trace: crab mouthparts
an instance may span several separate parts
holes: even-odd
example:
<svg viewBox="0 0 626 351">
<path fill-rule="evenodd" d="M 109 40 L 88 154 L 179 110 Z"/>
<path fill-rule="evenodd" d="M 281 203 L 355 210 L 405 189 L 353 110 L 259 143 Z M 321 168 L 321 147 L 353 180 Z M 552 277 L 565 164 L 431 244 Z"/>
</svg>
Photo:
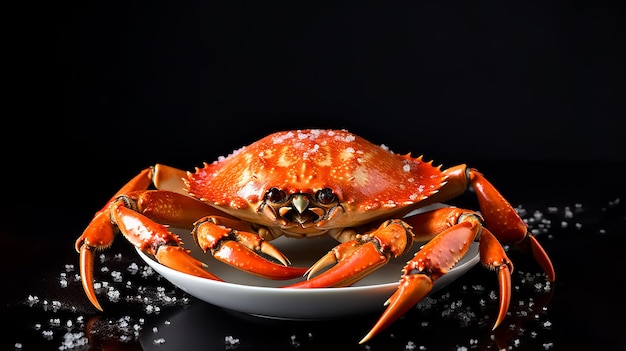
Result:
<svg viewBox="0 0 626 351">
<path fill-rule="evenodd" d="M 322 208 L 314 206 L 309 208 L 310 201 L 307 195 L 301 194 L 293 195 L 289 203 L 282 206 L 278 209 L 278 214 L 283 218 L 293 223 L 297 223 L 303 227 L 309 223 L 313 224 L 314 223 L 325 215 L 325 210 Z"/>
</svg>

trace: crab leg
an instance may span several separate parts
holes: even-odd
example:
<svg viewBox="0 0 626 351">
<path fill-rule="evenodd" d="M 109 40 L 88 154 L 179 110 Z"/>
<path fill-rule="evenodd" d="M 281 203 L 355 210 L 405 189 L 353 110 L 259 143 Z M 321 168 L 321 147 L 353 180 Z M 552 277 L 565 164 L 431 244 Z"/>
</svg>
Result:
<svg viewBox="0 0 626 351">
<path fill-rule="evenodd" d="M 108 248 L 112 243 L 118 230 L 136 247 L 154 255 L 163 265 L 191 274 L 211 279 L 219 279 L 204 269 L 204 264 L 191 257 L 186 250 L 182 248 L 180 239 L 159 222 L 182 228 L 191 228 L 194 220 L 200 217 L 216 213 L 214 209 L 207 205 L 182 195 L 167 191 L 144 190 L 151 184 L 151 169 L 147 168 L 120 189 L 94 217 L 75 244 L 76 249 L 80 255 L 80 269 L 82 284 L 88 298 L 97 309 L 102 310 L 93 288 L 93 272 L 95 251 Z"/>
<path fill-rule="evenodd" d="M 548 255 L 533 235 L 527 231 L 527 225 L 519 216 L 513 208 L 508 202 L 483 175 L 474 169 L 469 169 L 469 175 L 470 183 L 476 192 L 481 211 L 485 219 L 485 224 L 495 235 L 501 241 L 515 243 L 519 246 L 525 245 L 529 246 L 534 258 L 546 273 L 547 276 L 550 281 L 555 281 L 555 271 Z"/>
<path fill-rule="evenodd" d="M 550 281 L 555 281 L 555 273 L 549 257 L 533 235 L 527 231 L 527 226 L 510 204 L 478 171 L 461 165 L 446 170 L 447 182 L 440 192 L 428 200 L 434 202 L 461 194 L 469 185 L 475 190 L 484 220 L 484 226 L 480 225 L 479 217 L 475 215 L 470 217 L 457 217 L 458 224 L 440 234 L 428 243 L 406 266 L 398 289 L 386 303 L 387 308 L 373 328 L 361 341 L 362 344 L 397 319 L 430 291 L 433 282 L 450 268 L 433 259 L 425 249 L 434 245 L 452 232 L 456 232 L 465 223 L 475 223 L 471 232 L 480 240 L 480 258 L 484 266 L 497 271 L 500 290 L 500 301 L 499 312 L 493 327 L 497 328 L 503 320 L 509 307 L 511 291 L 511 275 L 513 267 L 499 241 L 511 243 L 521 247 L 529 247 L 535 259 L 545 272 Z M 444 211 L 438 210 L 428 214 L 415 216 L 405 220 L 414 226 L 415 233 L 426 232 L 436 233 L 435 227 L 445 222 L 450 223 L 450 218 L 427 219 L 431 214 Z M 454 250 L 455 246 L 441 245 L 440 249 Z M 463 255 L 452 255 L 448 257 L 459 257 Z"/>
<path fill-rule="evenodd" d="M 550 281 L 555 281 L 555 272 L 548 255 L 533 235 L 527 231 L 527 225 L 519 216 L 515 210 L 499 191 L 478 171 L 465 165 L 460 165 L 446 169 L 447 182 L 440 192 L 429 198 L 429 202 L 440 202 L 461 194 L 470 186 L 475 192 L 485 224 L 500 242 L 511 243 L 521 247 L 529 247 L 534 258 L 544 271 Z"/>
<path fill-rule="evenodd" d="M 99 248 L 106 248 L 110 246 L 113 241 L 115 235 L 113 227 L 110 221 L 110 216 L 109 207 L 113 201 L 123 194 L 137 190 L 146 189 L 151 185 L 151 169 L 147 168 L 134 177 L 117 192 L 105 205 L 100 211 L 96 212 L 92 220 L 75 243 L 75 247 L 80 256 L 79 261 L 82 284 L 88 298 L 97 309 L 102 310 L 102 308 L 98 302 L 92 285 L 93 279 L 93 269 L 94 255 L 93 251 Z"/>
<path fill-rule="evenodd" d="M 209 251 L 217 259 L 239 269 L 261 277 L 278 280 L 291 279 L 302 276 L 308 269 L 289 266 L 289 260 L 280 251 L 256 234 L 248 231 L 237 221 L 216 217 L 206 217 L 196 222 L 192 233 L 197 243 L 205 252 Z M 278 263 L 267 260 L 267 256 L 274 258 Z M 237 227 L 244 230 L 233 229 Z"/>
<path fill-rule="evenodd" d="M 482 220 L 478 214 L 466 210 L 455 208 L 443 208 L 404 219 L 413 225 L 415 233 L 421 233 L 425 230 L 432 233 L 440 233 L 421 248 L 403 269 L 403 273 L 397 290 L 385 303 L 387 308 L 371 330 L 359 343 L 365 343 L 372 337 L 395 321 L 429 293 L 437 280 L 455 266 L 466 253 L 473 241 L 479 240 L 481 261 L 485 267 L 498 270 L 498 277 L 500 288 L 500 310 L 494 328 L 503 320 L 509 305 L 511 286 L 510 277 L 513 267 L 504 250 L 492 234 L 482 226 Z"/>
</svg>

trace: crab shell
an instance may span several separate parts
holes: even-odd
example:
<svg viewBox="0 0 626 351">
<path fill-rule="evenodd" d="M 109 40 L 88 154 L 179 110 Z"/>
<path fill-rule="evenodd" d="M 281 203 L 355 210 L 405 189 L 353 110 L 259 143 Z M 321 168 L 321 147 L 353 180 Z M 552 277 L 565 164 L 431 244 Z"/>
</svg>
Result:
<svg viewBox="0 0 626 351">
<path fill-rule="evenodd" d="M 440 168 L 422 160 L 422 156 L 413 159 L 409 154 L 404 155 L 396 154 L 385 147 L 376 145 L 345 130 L 325 130 L 312 129 L 280 132 L 269 135 L 210 164 L 205 163 L 203 168 L 197 168 L 195 173 L 189 173 L 186 182 L 188 194 L 238 218 L 270 227 L 281 225 L 257 211 L 269 189 L 277 187 L 289 195 L 298 193 L 313 194 L 324 188 L 332 189 L 344 211 L 327 221 L 320 222 L 318 230 L 361 225 L 376 219 L 405 213 L 414 208 L 422 201 L 437 192 L 447 180 Z"/>
</svg>

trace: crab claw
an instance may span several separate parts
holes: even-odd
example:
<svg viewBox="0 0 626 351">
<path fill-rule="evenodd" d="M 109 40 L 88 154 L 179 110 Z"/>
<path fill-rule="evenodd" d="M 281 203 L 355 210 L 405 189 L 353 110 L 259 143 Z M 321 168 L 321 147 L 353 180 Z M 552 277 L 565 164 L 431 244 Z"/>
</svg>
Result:
<svg viewBox="0 0 626 351">
<path fill-rule="evenodd" d="M 476 217 L 468 216 L 465 220 L 445 230 L 422 247 L 406 265 L 403 269 L 403 274 L 400 280 L 398 290 L 384 303 L 387 307 L 377 322 L 364 338 L 360 342 L 361 344 L 366 342 L 379 332 L 391 324 L 432 291 L 434 282 L 449 271 L 465 254 L 473 241 L 480 225 Z"/>
<path fill-rule="evenodd" d="M 413 244 L 413 234 L 409 225 L 400 220 L 390 220 L 385 222 L 369 235 L 362 235 L 353 240 L 340 244 L 334 248 L 314 264 L 306 273 L 310 279 L 287 286 L 289 288 L 309 288 L 349 286 L 356 282 L 387 263 L 391 257 L 396 257 L 402 254 Z M 311 278 L 313 274 L 327 266 L 336 263 L 336 264 L 323 273 Z"/>
<path fill-rule="evenodd" d="M 267 279 L 284 280 L 300 277 L 306 272 L 308 268 L 289 266 L 289 260 L 276 248 L 257 235 L 249 232 L 234 229 L 224 226 L 215 224 L 212 218 L 208 217 L 195 223 L 194 229 L 192 233 L 197 243 L 205 252 L 209 251 L 216 259 L 244 271 Z"/>
<path fill-rule="evenodd" d="M 93 250 L 90 246 L 86 245 L 81 245 L 79 249 L 80 259 L 79 258 L 80 266 L 80 273 L 81 277 L 82 285 L 87 297 L 94 307 L 103 312 L 103 309 L 99 303 L 96 296 L 93 285 L 93 267 L 94 259 Z"/>
<path fill-rule="evenodd" d="M 433 286 L 433 281 L 427 276 L 423 274 L 415 274 L 411 275 L 406 275 L 401 278 L 399 286 L 395 293 L 385 302 L 386 309 L 377 322 L 363 339 L 358 343 L 362 344 L 366 342 L 379 332 L 387 327 L 413 307 L 431 291 Z"/>
<path fill-rule="evenodd" d="M 213 280 L 222 281 L 223 280 L 204 269 L 207 265 L 189 255 L 189 251 L 180 246 L 166 245 L 162 245 L 157 250 L 155 254 L 156 259 L 162 264 L 175 270 L 196 276 Z"/>
<path fill-rule="evenodd" d="M 512 263 L 507 256 L 503 248 L 498 242 L 494 235 L 487 229 L 483 227 L 480 239 L 480 255 L 483 265 L 498 272 L 499 292 L 500 299 L 499 312 L 492 330 L 496 329 L 504 319 L 509 308 L 511 293 L 511 275 L 514 268 Z"/>
<path fill-rule="evenodd" d="M 110 246 L 115 235 L 109 217 L 109 211 L 99 211 L 94 217 L 90 224 L 76 241 L 75 246 L 77 252 L 79 252 L 79 262 L 81 279 L 83 288 L 90 302 L 99 310 L 103 310 L 96 297 L 93 285 L 94 251 L 100 247 L 106 247 Z"/>
</svg>

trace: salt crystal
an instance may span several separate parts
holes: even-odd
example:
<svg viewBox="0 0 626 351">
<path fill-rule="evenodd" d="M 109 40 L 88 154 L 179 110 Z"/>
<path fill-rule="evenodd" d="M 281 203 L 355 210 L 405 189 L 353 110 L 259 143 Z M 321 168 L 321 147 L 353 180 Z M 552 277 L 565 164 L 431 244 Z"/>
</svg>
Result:
<svg viewBox="0 0 626 351">
<path fill-rule="evenodd" d="M 229 350 L 236 348 L 239 344 L 240 343 L 239 339 L 235 338 L 232 336 L 226 336 L 224 340 L 225 346 L 226 344 L 226 349 Z"/>
<path fill-rule="evenodd" d="M 59 347 L 59 350 L 67 350 L 74 349 L 78 347 L 88 345 L 88 338 L 84 336 L 84 333 L 80 332 L 78 333 L 67 333 L 63 335 L 64 340 Z"/>
<path fill-rule="evenodd" d="M 60 324 L 60 319 L 58 318 L 52 318 L 49 320 L 49 324 L 52 326 L 59 326 Z"/>
<path fill-rule="evenodd" d="M 143 278 L 151 276 L 155 274 L 154 270 L 149 266 L 145 266 L 141 274 Z"/>
<path fill-rule="evenodd" d="M 569 208 L 571 207 L 565 207 L 564 212 L 564 217 L 567 218 L 573 218 L 573 211 Z"/>
<path fill-rule="evenodd" d="M 128 266 L 127 271 L 134 275 L 135 274 L 139 271 L 139 266 L 134 262 Z"/>
<path fill-rule="evenodd" d="M 50 340 L 52 340 L 54 332 L 50 330 L 44 330 L 43 332 L 42 330 L 42 335 L 45 339 Z"/>
<path fill-rule="evenodd" d="M 39 302 L 39 297 L 37 296 L 29 295 L 27 298 L 27 302 L 31 307 Z"/>
<path fill-rule="evenodd" d="M 300 342 L 296 340 L 296 335 L 292 335 L 290 338 L 290 345 L 293 346 L 298 347 L 300 346 Z"/>
<path fill-rule="evenodd" d="M 121 294 L 119 290 L 116 290 L 112 288 L 107 293 L 107 295 L 110 301 L 113 302 L 118 302 Z"/>
<path fill-rule="evenodd" d="M 123 278 L 121 273 L 117 271 L 112 271 L 111 274 L 112 278 L 114 282 L 122 282 Z"/>
</svg>

